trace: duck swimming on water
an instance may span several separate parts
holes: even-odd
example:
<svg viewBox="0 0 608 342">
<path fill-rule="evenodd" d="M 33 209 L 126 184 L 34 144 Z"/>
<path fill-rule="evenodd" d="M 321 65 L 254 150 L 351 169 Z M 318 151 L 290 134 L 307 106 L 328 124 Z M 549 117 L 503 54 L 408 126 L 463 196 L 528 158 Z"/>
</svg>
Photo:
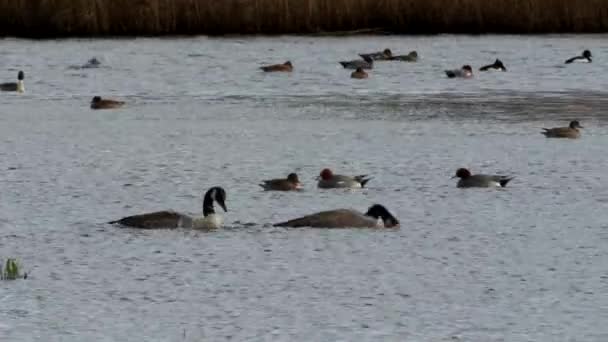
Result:
<svg viewBox="0 0 608 342">
<path fill-rule="evenodd" d="M 113 109 L 121 107 L 126 103 L 122 101 L 113 100 L 109 99 L 103 99 L 99 96 L 94 96 L 92 100 L 90 105 L 91 109 Z"/>
<path fill-rule="evenodd" d="M 457 187 L 462 188 L 482 187 L 486 188 L 491 187 L 504 187 L 514 178 L 512 177 L 497 175 L 488 175 L 480 174 L 472 175 L 468 169 L 464 168 L 459 168 L 456 172 L 455 176 L 451 178 L 460 178 L 457 184 Z"/>
<path fill-rule="evenodd" d="M 372 178 L 367 175 L 349 176 L 343 175 L 333 174 L 332 170 L 325 168 L 321 172 L 318 178 L 318 188 L 326 189 L 337 188 L 349 188 L 354 189 L 363 188 L 366 184 Z"/>
<path fill-rule="evenodd" d="M 392 52 L 390 49 L 387 48 L 382 51 L 374 52 L 373 53 L 359 54 L 359 56 L 365 60 L 372 59 L 370 60 L 378 61 L 385 60 L 389 60 L 393 57 Z"/>
<path fill-rule="evenodd" d="M 290 173 L 286 179 L 276 179 L 264 180 L 263 183 L 259 184 L 264 190 L 269 191 L 286 191 L 301 190 L 302 186 L 296 173 Z"/>
<path fill-rule="evenodd" d="M 573 120 L 575 121 L 571 121 L 568 127 L 543 128 L 544 131 L 540 133 L 544 135 L 548 138 L 566 138 L 575 139 L 579 138 L 581 134 L 579 128 L 583 128 L 577 120 Z"/>
<path fill-rule="evenodd" d="M 362 60 L 340 61 L 339 63 L 346 69 L 356 69 L 360 68 L 365 69 L 371 69 L 373 68 L 374 60 L 366 56 L 367 57 L 363 57 L 363 60 Z"/>
<path fill-rule="evenodd" d="M 472 68 L 470 65 L 464 65 L 459 69 L 449 70 L 445 70 L 445 72 L 448 78 L 471 78 L 473 77 L 473 73 Z"/>
<path fill-rule="evenodd" d="M 128 227 L 146 229 L 186 228 L 199 229 L 213 229 L 220 228 L 223 224 L 223 218 L 214 211 L 214 201 L 227 213 L 227 209 L 225 203 L 226 197 L 226 193 L 224 189 L 220 187 L 212 187 L 205 193 L 203 201 L 203 216 L 197 216 L 193 217 L 185 214 L 173 211 L 161 211 L 131 216 L 125 217 L 118 220 L 109 222 L 109 224 L 116 224 Z"/>
<path fill-rule="evenodd" d="M 282 64 L 278 64 L 260 67 L 260 69 L 264 71 L 265 72 L 292 72 L 293 70 L 293 66 L 291 62 L 292 61 L 286 61 L 286 62 Z"/>
</svg>

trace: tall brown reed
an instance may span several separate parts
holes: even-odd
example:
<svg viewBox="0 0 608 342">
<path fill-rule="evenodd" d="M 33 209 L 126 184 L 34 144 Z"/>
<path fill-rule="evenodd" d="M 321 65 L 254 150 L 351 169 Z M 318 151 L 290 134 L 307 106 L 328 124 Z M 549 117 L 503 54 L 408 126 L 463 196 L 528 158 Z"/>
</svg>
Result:
<svg viewBox="0 0 608 342">
<path fill-rule="evenodd" d="M 334 32 L 377 28 L 396 33 L 480 33 L 603 32 L 608 31 L 608 1 L 604 0 L 0 0 L 0 35 L 41 37 L 105 35 L 217 34 L 269 34 Z"/>
</svg>

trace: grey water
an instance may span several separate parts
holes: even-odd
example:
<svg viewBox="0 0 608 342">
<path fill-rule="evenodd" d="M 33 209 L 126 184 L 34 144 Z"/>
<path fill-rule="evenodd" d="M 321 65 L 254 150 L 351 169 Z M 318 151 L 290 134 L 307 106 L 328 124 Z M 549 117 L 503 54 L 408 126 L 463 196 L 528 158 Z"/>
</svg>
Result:
<svg viewBox="0 0 608 342">
<path fill-rule="evenodd" d="M 14 81 L 18 70 L 26 71 L 25 94 L 0 93 L 0 258 L 17 257 L 29 279 L 0 282 L 0 341 L 608 341 L 608 99 L 608 35 L 480 36 L 444 36 L 276 37 L 81 39 L 46 41 L 0 39 L 0 81 Z M 226 228 L 213 231 L 123 229 L 105 223 L 127 215 L 165 209 L 200 213 L 202 193 L 216 184 L 227 190 Z M 400 230 L 272 228 L 272 223 L 327 209 L 352 208 L 363 211 L 373 203 L 383 203 L 401 222 Z M 367 80 L 352 80 L 337 62 L 386 48 L 401 55 L 416 49 L 420 62 L 378 62 Z M 508 174 L 516 177 L 506 189 L 457 189 L 453 174 L 461 166 L 476 172 Z M 317 190 L 314 179 L 325 166 L 343 174 L 371 174 L 369 188 L 356 191 Z M 297 193 L 262 192 L 258 182 L 297 171 L 306 189 Z M 539 133 L 543 127 L 563 126 L 576 118 L 585 127 L 579 140 L 546 139 Z M 122 99 L 128 104 L 120 110 L 93 111 L 87 106 L 94 95 Z M 263 74 L 258 66 L 291 60 L 296 68 L 292 74 Z M 442 70 L 472 64 L 476 76 L 469 80 L 447 79 Z M 594 63 L 563 65 L 564 60 L 590 48 Z M 480 73 L 476 69 L 500 57 L 509 72 Z M 77 69 L 93 56 L 102 62 L 100 69 Z"/>
</svg>

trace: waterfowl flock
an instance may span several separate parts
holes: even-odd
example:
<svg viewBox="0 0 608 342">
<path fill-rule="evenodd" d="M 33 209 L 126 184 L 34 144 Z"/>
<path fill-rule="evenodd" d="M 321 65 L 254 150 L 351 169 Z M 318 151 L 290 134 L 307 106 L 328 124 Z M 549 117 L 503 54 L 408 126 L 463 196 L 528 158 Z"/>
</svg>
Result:
<svg viewBox="0 0 608 342">
<path fill-rule="evenodd" d="M 226 192 L 222 187 L 214 186 L 203 195 L 202 214 L 194 216 L 171 210 L 166 210 L 134 215 L 108 222 L 110 224 L 143 229 L 164 229 L 179 228 L 202 229 L 216 229 L 222 227 L 224 222 L 221 215 L 215 211 L 215 203 L 227 213 Z M 274 224 L 275 227 L 351 228 L 392 228 L 399 227 L 399 221 L 382 204 L 372 204 L 365 213 L 350 209 L 338 209 L 319 212 Z M 369 75 L 365 70 L 373 69 L 375 61 L 397 61 L 414 62 L 418 61 L 418 52 L 412 51 L 406 55 L 393 55 L 389 48 L 382 51 L 358 54 L 362 59 L 338 62 L 346 69 L 352 69 L 351 78 L 366 79 Z M 467 168 L 458 168 L 453 178 L 458 178 L 456 188 L 504 188 L 515 177 L 504 175 L 472 174 Z M 372 177 L 365 175 L 356 175 L 352 176 L 336 174 L 329 168 L 323 168 L 317 179 L 317 189 L 360 189 L 365 187 Z M 300 191 L 303 187 L 296 173 L 291 173 L 285 178 L 262 180 L 259 186 L 265 191 Z M 580 138 L 582 128 L 578 120 L 572 120 L 567 127 L 543 128 L 542 134 L 549 138 L 558 138 L 575 139 Z M 126 102 L 94 96 L 90 103 L 90 109 L 116 109 L 124 106 Z M 0 91 L 14 92 L 25 93 L 24 80 L 26 74 L 22 71 L 18 71 L 16 82 L 0 83 Z M 448 78 L 473 78 L 473 70 L 472 65 L 463 65 L 462 68 L 444 71 Z M 295 68 L 290 60 L 280 64 L 269 65 L 260 67 L 263 72 L 292 72 Z M 496 59 L 494 63 L 480 67 L 479 71 L 508 71 L 501 59 Z M 584 50 L 581 55 L 567 59 L 564 63 L 583 62 L 590 63 L 592 56 L 590 50 Z M 78 68 L 98 68 L 101 64 L 95 57 Z"/>
</svg>

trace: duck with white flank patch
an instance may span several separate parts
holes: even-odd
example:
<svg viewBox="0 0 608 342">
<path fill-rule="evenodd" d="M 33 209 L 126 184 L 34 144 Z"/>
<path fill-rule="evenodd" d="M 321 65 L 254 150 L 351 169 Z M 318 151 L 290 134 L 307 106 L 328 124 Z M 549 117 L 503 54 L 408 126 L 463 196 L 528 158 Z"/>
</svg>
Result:
<svg viewBox="0 0 608 342">
<path fill-rule="evenodd" d="M 352 189 L 363 188 L 366 184 L 371 178 L 366 175 L 352 176 L 338 175 L 333 173 L 330 169 L 326 168 L 321 171 L 319 177 L 317 177 L 318 181 L 318 188 L 328 189 L 333 188 L 350 188 Z"/>
<path fill-rule="evenodd" d="M 7 91 L 23 93 L 25 91 L 24 84 L 24 74 L 23 70 L 18 72 L 17 82 L 0 83 L 0 90 L 3 91 Z"/>
<path fill-rule="evenodd" d="M 588 50 L 584 50 L 582 54 L 582 55 L 574 57 L 571 58 L 565 61 L 565 64 L 569 64 L 574 62 L 585 63 L 591 63 L 592 61 L 592 55 L 590 51 Z"/>
<path fill-rule="evenodd" d="M 259 184 L 264 190 L 269 191 L 286 191 L 301 190 L 302 186 L 296 173 L 290 173 L 286 179 L 278 179 L 264 180 L 263 183 Z"/>
<path fill-rule="evenodd" d="M 108 222 L 111 224 L 118 224 L 127 227 L 147 229 L 187 228 L 198 229 L 213 229 L 220 228 L 223 224 L 223 220 L 222 216 L 216 213 L 213 206 L 214 200 L 227 213 L 227 209 L 225 203 L 226 197 L 226 193 L 224 189 L 220 187 L 213 187 L 205 193 L 203 201 L 203 216 L 198 216 L 192 217 L 185 214 L 173 211 L 161 211 L 126 217 L 116 221 Z"/>
<path fill-rule="evenodd" d="M 543 129 L 544 131 L 540 133 L 544 135 L 548 138 L 566 138 L 575 139 L 579 138 L 581 134 L 579 128 L 583 128 L 578 121 L 574 120 L 575 121 L 571 121 L 568 127 L 544 128 Z"/>
<path fill-rule="evenodd" d="M 502 61 L 498 59 L 496 59 L 494 63 L 489 65 L 484 66 L 479 69 L 481 71 L 507 71 L 507 70 Z"/>
<path fill-rule="evenodd" d="M 448 78 L 471 78 L 473 77 L 473 73 L 472 68 L 470 65 L 464 65 L 459 69 L 449 70 L 445 70 L 445 72 Z"/>
<path fill-rule="evenodd" d="M 398 228 L 399 222 L 383 205 L 375 204 L 369 208 L 365 214 L 356 210 L 348 209 L 340 209 L 320 212 L 273 225 L 276 227 L 295 227 L 330 228 Z"/>
<path fill-rule="evenodd" d="M 472 175 L 470 171 L 464 168 L 459 168 L 456 172 L 455 176 L 451 178 L 460 178 L 457 184 L 457 187 L 461 188 L 482 187 L 486 188 L 491 187 L 504 187 L 514 178 L 512 177 L 497 175 L 488 175 L 480 174 Z"/>
</svg>

